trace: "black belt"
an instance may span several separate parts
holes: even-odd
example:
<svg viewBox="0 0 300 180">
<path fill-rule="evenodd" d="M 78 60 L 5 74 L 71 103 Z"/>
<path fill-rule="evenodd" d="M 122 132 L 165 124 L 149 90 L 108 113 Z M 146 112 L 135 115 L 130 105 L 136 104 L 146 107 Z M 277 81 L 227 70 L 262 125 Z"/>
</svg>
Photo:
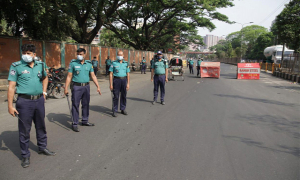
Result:
<svg viewBox="0 0 300 180">
<path fill-rule="evenodd" d="M 43 96 L 43 94 L 35 95 L 20 94 L 19 95 L 18 93 L 18 97 L 22 97 L 21 98 L 33 100 L 38 99 Z"/>
<path fill-rule="evenodd" d="M 155 74 L 155 76 L 164 76 L 166 74 Z"/>
<path fill-rule="evenodd" d="M 115 79 L 126 79 L 127 77 L 128 76 L 122 77 L 118 77 L 114 76 Z"/>
<path fill-rule="evenodd" d="M 73 85 L 78 86 L 85 86 L 89 85 L 89 82 L 85 83 L 81 83 L 73 82 Z"/>
</svg>

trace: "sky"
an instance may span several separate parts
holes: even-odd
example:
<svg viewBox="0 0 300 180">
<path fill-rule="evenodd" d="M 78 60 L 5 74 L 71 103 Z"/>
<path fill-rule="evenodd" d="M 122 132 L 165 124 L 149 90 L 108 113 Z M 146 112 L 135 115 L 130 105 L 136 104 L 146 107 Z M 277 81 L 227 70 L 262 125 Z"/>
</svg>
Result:
<svg viewBox="0 0 300 180">
<path fill-rule="evenodd" d="M 284 9 L 285 5 L 291 0 L 234 0 L 233 2 L 235 6 L 227 8 L 218 9 L 218 12 L 222 13 L 228 17 L 230 21 L 234 21 L 242 24 L 246 23 L 253 22 L 251 25 L 258 25 L 266 27 L 269 31 L 272 21 L 275 20 L 276 16 L 280 14 L 280 12 Z M 198 35 L 204 36 L 208 34 L 212 35 L 219 36 L 227 35 L 233 32 L 240 31 L 243 25 L 237 24 L 229 24 L 219 21 L 213 21 L 216 27 L 212 32 L 204 28 L 198 28 Z M 249 25 L 249 24 L 243 26 L 245 27 Z"/>
</svg>

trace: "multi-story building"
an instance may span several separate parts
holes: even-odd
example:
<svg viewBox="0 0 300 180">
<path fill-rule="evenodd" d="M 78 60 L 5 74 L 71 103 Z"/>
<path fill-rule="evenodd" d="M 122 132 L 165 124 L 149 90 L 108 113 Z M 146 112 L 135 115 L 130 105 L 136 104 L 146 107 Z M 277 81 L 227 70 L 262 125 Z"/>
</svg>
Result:
<svg viewBox="0 0 300 180">
<path fill-rule="evenodd" d="M 220 40 L 224 40 L 224 37 L 220 36 L 208 35 L 204 36 L 203 35 L 203 40 L 205 45 L 200 48 L 202 50 L 208 49 L 212 46 L 216 45 Z"/>
</svg>

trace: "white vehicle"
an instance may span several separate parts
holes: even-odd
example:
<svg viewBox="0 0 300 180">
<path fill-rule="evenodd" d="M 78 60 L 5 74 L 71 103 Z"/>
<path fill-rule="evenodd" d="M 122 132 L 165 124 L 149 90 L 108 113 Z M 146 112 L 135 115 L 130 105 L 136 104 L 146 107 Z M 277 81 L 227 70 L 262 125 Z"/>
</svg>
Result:
<svg viewBox="0 0 300 180">
<path fill-rule="evenodd" d="M 272 46 L 268 47 L 264 50 L 264 54 L 267 59 L 267 62 L 270 63 L 280 64 L 281 63 L 282 55 L 283 46 L 281 45 L 275 45 L 277 46 Z M 285 47 L 284 52 L 284 59 L 282 60 L 290 60 L 290 56 L 293 54 L 294 50 L 289 49 Z"/>
</svg>

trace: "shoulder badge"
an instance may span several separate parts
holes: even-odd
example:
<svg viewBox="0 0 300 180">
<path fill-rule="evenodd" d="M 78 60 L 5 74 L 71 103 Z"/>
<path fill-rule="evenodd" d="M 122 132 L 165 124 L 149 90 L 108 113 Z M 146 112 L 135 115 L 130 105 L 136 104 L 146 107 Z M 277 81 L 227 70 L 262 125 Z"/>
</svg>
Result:
<svg viewBox="0 0 300 180">
<path fill-rule="evenodd" d="M 18 61 L 11 64 L 14 66 L 17 66 L 21 64 L 21 61 Z"/>
</svg>

